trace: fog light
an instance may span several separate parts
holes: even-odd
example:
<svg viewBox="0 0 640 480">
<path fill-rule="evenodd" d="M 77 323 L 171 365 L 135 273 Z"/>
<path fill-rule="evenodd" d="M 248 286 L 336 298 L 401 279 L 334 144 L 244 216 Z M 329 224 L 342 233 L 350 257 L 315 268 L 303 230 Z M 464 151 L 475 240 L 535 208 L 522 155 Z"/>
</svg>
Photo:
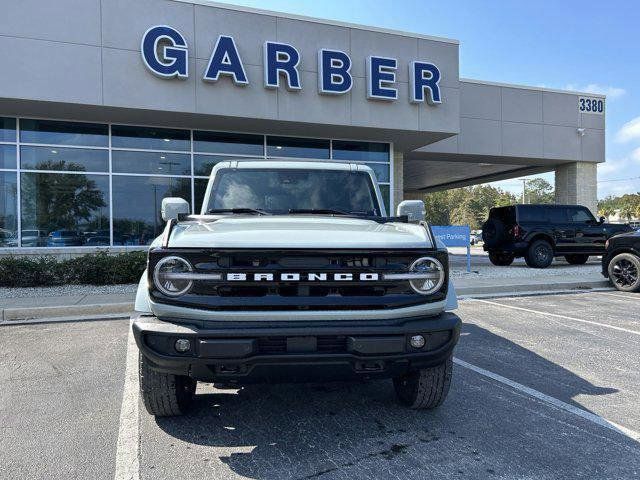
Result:
<svg viewBox="0 0 640 480">
<path fill-rule="evenodd" d="M 190 340 L 186 339 L 179 339 L 175 341 L 175 346 L 174 346 L 176 351 L 182 353 L 189 351 L 191 347 Z"/>
<path fill-rule="evenodd" d="M 414 348 L 419 349 L 425 346 L 426 342 L 424 336 L 420 335 L 413 335 L 410 339 L 410 345 Z"/>
</svg>

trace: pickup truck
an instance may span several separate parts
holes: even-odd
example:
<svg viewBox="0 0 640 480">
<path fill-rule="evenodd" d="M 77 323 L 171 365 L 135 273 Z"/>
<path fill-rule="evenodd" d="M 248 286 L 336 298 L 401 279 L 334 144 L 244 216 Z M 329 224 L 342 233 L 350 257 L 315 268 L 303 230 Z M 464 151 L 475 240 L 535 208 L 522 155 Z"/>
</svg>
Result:
<svg viewBox="0 0 640 480">
<path fill-rule="evenodd" d="M 147 411 L 154 416 L 183 415 L 192 404 L 198 380 L 238 388 L 247 383 L 392 379 L 399 402 L 412 408 L 436 408 L 447 396 L 452 374 L 452 353 L 459 337 L 461 321 L 452 311 L 458 307 L 449 274 L 448 255 L 444 245 L 436 240 L 424 218 L 424 203 L 408 200 L 399 204 L 396 217 L 388 217 L 373 170 L 361 164 L 339 162 L 239 160 L 218 163 L 211 172 L 200 215 L 189 215 L 189 204 L 181 198 L 164 198 L 161 213 L 167 223 L 163 234 L 150 245 L 147 269 L 139 282 L 132 325 L 139 352 L 140 391 Z"/>
</svg>

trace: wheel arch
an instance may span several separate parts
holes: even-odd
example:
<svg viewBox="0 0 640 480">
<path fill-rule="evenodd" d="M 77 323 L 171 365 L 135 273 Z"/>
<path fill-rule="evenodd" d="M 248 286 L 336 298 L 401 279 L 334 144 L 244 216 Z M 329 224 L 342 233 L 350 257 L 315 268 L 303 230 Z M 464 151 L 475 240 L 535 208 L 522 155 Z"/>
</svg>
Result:
<svg viewBox="0 0 640 480">
<path fill-rule="evenodd" d="M 539 240 L 544 240 L 548 242 L 554 250 L 555 252 L 556 245 L 555 241 L 551 235 L 547 233 L 542 233 L 538 232 L 538 233 L 531 234 L 533 235 L 527 239 L 530 244 L 532 243 Z"/>
</svg>

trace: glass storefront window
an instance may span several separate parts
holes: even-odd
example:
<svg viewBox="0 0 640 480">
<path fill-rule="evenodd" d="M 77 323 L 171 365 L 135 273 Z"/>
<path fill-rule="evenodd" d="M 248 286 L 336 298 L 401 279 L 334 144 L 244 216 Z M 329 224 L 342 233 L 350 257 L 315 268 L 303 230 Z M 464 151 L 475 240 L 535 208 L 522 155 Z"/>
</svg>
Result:
<svg viewBox="0 0 640 480">
<path fill-rule="evenodd" d="M 0 142 L 16 142 L 16 120 L 13 118 L 6 118 L 0 117 Z"/>
<path fill-rule="evenodd" d="M 112 148 L 128 148 L 171 151 L 182 151 L 186 152 L 190 151 L 190 130 L 167 129 L 120 125 L 112 125 Z"/>
<path fill-rule="evenodd" d="M 388 216 L 394 216 L 395 212 L 391 211 L 390 206 L 390 185 L 386 184 L 388 185 L 380 184 L 379 187 L 382 195 L 386 210 Z"/>
<path fill-rule="evenodd" d="M 247 159 L 263 160 L 268 157 L 294 160 L 298 158 L 350 161 L 366 164 L 375 171 L 387 208 L 390 203 L 390 144 L 383 143 L 276 136 L 255 134 L 93 123 L 0 117 L 0 248 L 19 247 L 18 218 L 22 220 L 22 245 L 26 247 L 71 246 L 145 245 L 160 234 L 165 223 L 161 218 L 160 210 L 162 197 L 179 196 L 191 203 L 194 211 L 199 214 L 211 169 L 220 162 Z M 110 202 L 113 203 L 113 233 L 109 229 Z"/>
<path fill-rule="evenodd" d="M 24 143 L 51 144 L 58 145 L 97 146 L 108 147 L 108 126 L 103 124 L 41 120 L 20 119 L 20 141 Z"/>
<path fill-rule="evenodd" d="M 14 172 L 0 172 L 0 247 L 18 247 L 17 222 L 17 174 Z"/>
<path fill-rule="evenodd" d="M 22 169 L 39 170 L 72 171 L 103 172 L 108 172 L 109 168 L 109 154 L 108 150 L 98 149 L 87 149 L 56 147 L 44 147 L 22 146 L 20 150 L 20 161 Z"/>
<path fill-rule="evenodd" d="M 272 157 L 288 157 L 305 158 L 326 159 L 330 159 L 330 141 L 321 139 L 313 139 L 289 137 L 285 137 L 267 136 L 267 156 Z"/>
<path fill-rule="evenodd" d="M 388 162 L 390 158 L 390 145 L 385 143 L 349 141 L 339 140 L 333 140 L 332 147 L 332 158 L 336 160 L 382 162 Z"/>
<path fill-rule="evenodd" d="M 165 223 L 161 216 L 161 207 L 162 199 L 166 197 L 181 197 L 191 203 L 191 178 L 148 177 L 142 176 L 124 176 L 118 175 L 113 177 L 112 182 L 114 245 L 147 245 L 162 232 Z"/>
<path fill-rule="evenodd" d="M 374 172 L 376 176 L 378 182 L 387 183 L 390 181 L 390 165 L 387 163 L 365 163 L 365 165 L 371 168 Z"/>
<path fill-rule="evenodd" d="M 241 134 L 221 132 L 194 131 L 193 136 L 195 153 L 196 152 L 245 155 L 252 156 L 264 156 L 264 135 Z"/>
<path fill-rule="evenodd" d="M 230 156 L 220 155 L 200 155 L 194 154 L 194 176 L 209 176 L 214 166 L 219 163 L 225 161 L 230 161 L 239 160 L 239 158 Z M 258 158 L 255 158 L 255 160 L 263 160 L 263 156 Z M 243 156 L 242 160 L 246 160 L 248 158 Z"/>
<path fill-rule="evenodd" d="M 194 181 L 194 201 L 195 199 L 194 211 L 196 214 L 200 214 L 208 182 L 208 179 L 202 178 L 195 178 Z"/>
<path fill-rule="evenodd" d="M 16 145 L 0 145 L 0 169 L 16 169 Z"/>
<path fill-rule="evenodd" d="M 112 151 L 112 166 L 113 172 L 122 173 L 156 174 L 171 175 L 191 175 L 191 162 L 189 154 L 182 154 L 158 152 L 123 151 L 117 150 Z"/>
<path fill-rule="evenodd" d="M 21 173 L 21 197 L 22 247 L 41 247 L 92 246 L 109 245 L 109 179 L 107 175 L 95 175 L 72 173 Z"/>
</svg>

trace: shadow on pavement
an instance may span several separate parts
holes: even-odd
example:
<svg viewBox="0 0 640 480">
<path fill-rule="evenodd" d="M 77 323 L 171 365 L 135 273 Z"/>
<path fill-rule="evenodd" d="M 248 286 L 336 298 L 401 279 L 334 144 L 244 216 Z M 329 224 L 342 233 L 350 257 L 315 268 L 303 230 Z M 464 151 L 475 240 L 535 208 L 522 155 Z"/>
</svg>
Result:
<svg viewBox="0 0 640 480">
<path fill-rule="evenodd" d="M 621 478 L 619 468 L 631 468 L 619 459 L 638 449 L 636 442 L 600 427 L 597 436 L 586 432 L 591 427 L 571 428 L 574 421 L 563 412 L 557 411 L 563 421 L 559 422 L 555 413 L 521 395 L 500 390 L 474 372 L 456 366 L 451 393 L 446 402 L 436 411 L 413 411 L 397 405 L 391 382 L 271 385 L 247 386 L 238 391 L 214 390 L 196 396 L 196 408 L 186 417 L 156 419 L 157 425 L 169 435 L 191 444 L 218 447 L 214 450 L 195 449 L 201 457 L 193 461 L 223 462 L 236 474 L 259 479 L 310 478 L 471 478 L 521 477 L 534 478 L 563 478 L 570 474 L 588 474 L 598 468 L 602 478 Z M 522 347 L 474 325 L 464 325 L 468 334 L 460 340 L 476 348 L 488 348 L 497 356 L 507 356 L 522 367 L 541 372 L 564 389 L 560 398 L 581 408 L 572 398 L 578 395 L 605 395 L 618 390 L 598 386 Z M 497 372 L 521 383 L 527 384 L 515 368 L 513 372 Z M 596 438 L 600 445 L 589 445 Z M 585 422 L 575 416 L 575 423 Z"/>
</svg>

